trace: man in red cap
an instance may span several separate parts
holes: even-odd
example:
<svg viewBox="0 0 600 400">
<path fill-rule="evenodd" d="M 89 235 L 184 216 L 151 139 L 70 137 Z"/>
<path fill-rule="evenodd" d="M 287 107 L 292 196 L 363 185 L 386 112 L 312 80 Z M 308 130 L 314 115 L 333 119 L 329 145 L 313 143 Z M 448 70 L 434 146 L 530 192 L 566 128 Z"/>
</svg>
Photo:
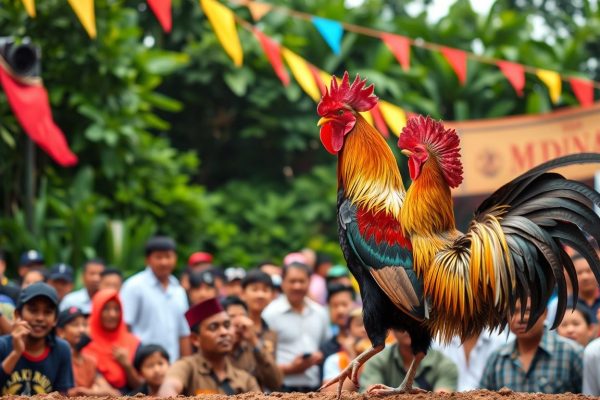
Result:
<svg viewBox="0 0 600 400">
<path fill-rule="evenodd" d="M 183 358 L 177 361 L 170 367 L 166 377 L 158 393 L 158 397 L 168 397 L 182 394 L 188 396 L 203 394 L 222 394 L 231 395 L 260 390 L 255 378 L 245 371 L 234 367 L 227 358 L 233 347 L 233 336 L 234 332 L 230 318 L 217 300 L 213 298 L 198 304 L 189 309 L 185 315 L 192 332 L 191 337 L 192 344 L 198 349 L 198 353 Z"/>
</svg>

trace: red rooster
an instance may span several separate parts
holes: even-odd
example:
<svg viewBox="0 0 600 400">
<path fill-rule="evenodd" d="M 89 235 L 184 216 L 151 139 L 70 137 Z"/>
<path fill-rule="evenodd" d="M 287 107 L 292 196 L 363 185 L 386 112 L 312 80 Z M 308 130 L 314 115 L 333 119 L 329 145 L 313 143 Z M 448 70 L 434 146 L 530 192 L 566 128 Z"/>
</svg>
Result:
<svg viewBox="0 0 600 400">
<path fill-rule="evenodd" d="M 338 383 L 338 398 L 345 379 L 349 378 L 357 385 L 358 368 L 385 347 L 385 336 L 391 327 L 409 332 L 415 357 L 400 387 L 393 389 L 379 384 L 370 390 L 373 394 L 414 393 L 413 382 L 417 366 L 429 349 L 432 337 L 439 335 L 443 340 L 458 335 L 465 338 L 486 328 L 505 327 L 517 300 L 531 299 L 532 314 L 527 323 L 532 326 L 542 313 L 555 284 L 559 287 L 559 308 L 555 325 L 559 322 L 566 308 L 566 285 L 563 273 L 564 268 L 578 293 L 574 266 L 560 244 L 569 244 L 585 256 L 600 282 L 600 261 L 586 238 L 586 232 L 600 242 L 600 220 L 589 206 L 593 203 L 600 205 L 600 195 L 584 185 L 545 171 L 573 163 L 600 162 L 600 154 L 583 154 L 554 160 L 531 170 L 499 189 L 480 206 L 468 232 L 464 234 L 456 230 L 450 188 L 458 186 L 462 180 L 458 135 L 431 119 L 420 117 L 411 119 L 400 137 L 399 145 L 409 158 L 409 170 L 413 183 L 406 193 L 394 155 L 383 138 L 360 114 L 374 107 L 377 102 L 373 85 L 365 87 L 365 81 L 357 77 L 351 85 L 346 71 L 340 84 L 335 78 L 318 106 L 321 141 L 328 152 L 338 156 L 338 219 L 340 244 L 350 270 L 358 281 L 363 301 L 364 322 L 372 347 L 353 360 L 347 368 L 324 386 Z"/>
</svg>

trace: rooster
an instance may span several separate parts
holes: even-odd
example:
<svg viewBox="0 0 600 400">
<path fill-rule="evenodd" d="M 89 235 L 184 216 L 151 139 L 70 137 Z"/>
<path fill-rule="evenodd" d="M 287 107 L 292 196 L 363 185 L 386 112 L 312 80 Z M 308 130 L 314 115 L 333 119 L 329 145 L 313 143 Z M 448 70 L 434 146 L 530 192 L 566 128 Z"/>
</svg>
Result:
<svg viewBox="0 0 600 400">
<path fill-rule="evenodd" d="M 455 335 L 466 338 L 486 328 L 504 328 L 519 299 L 524 303 L 530 298 L 532 314 L 528 321 L 530 328 L 540 316 L 556 284 L 559 290 L 559 305 L 554 327 L 559 323 L 566 308 L 565 269 L 577 294 L 577 283 L 574 266 L 561 244 L 569 244 L 586 258 L 600 282 L 600 261 L 585 234 L 600 242 L 600 220 L 590 207 L 590 203 L 600 205 L 600 195 L 583 184 L 568 180 L 547 170 L 570 164 L 600 161 L 600 154 L 585 154 L 563 157 L 534 168 L 502 187 L 481 204 L 467 233 L 456 230 L 450 188 L 458 186 L 462 180 L 458 135 L 452 130 L 445 130 L 441 123 L 422 117 L 411 118 L 400 136 L 399 146 L 407 157 L 412 183 L 407 193 L 395 158 L 383 137 L 360 115 L 378 104 L 373 85 L 368 86 L 358 75 L 351 85 L 347 71 L 340 82 L 334 77 L 318 106 L 320 138 L 327 151 L 338 156 L 338 230 L 341 247 L 349 268 L 358 282 L 363 302 L 364 322 L 372 347 L 359 355 L 337 376 L 323 387 L 338 383 L 338 399 L 344 380 L 349 378 L 357 385 L 358 370 L 366 361 L 384 348 L 386 335 L 390 328 L 407 331 L 411 338 L 414 359 L 401 385 L 397 389 L 379 385 L 369 389 L 372 394 L 412 393 L 420 391 L 412 386 L 418 365 L 429 349 L 433 336 L 448 340 Z"/>
</svg>

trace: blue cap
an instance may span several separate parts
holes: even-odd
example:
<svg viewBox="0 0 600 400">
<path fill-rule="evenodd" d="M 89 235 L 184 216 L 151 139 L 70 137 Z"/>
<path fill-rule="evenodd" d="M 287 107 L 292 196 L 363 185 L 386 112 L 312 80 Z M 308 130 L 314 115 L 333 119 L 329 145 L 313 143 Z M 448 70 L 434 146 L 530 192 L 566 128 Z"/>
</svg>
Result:
<svg viewBox="0 0 600 400">
<path fill-rule="evenodd" d="M 20 258 L 20 265 L 27 265 L 37 263 L 43 263 L 44 259 L 42 253 L 36 250 L 31 249 L 23 253 L 22 254 Z"/>
<path fill-rule="evenodd" d="M 37 282 L 21 290 L 16 309 L 21 310 L 24 305 L 33 299 L 37 297 L 45 297 L 51 301 L 55 306 L 58 306 L 58 295 L 55 289 L 49 285 L 45 283 L 41 282 Z"/>
<path fill-rule="evenodd" d="M 74 279 L 74 273 L 72 267 L 64 263 L 56 264 L 50 269 L 49 278 L 51 280 L 62 280 L 73 283 Z"/>
</svg>

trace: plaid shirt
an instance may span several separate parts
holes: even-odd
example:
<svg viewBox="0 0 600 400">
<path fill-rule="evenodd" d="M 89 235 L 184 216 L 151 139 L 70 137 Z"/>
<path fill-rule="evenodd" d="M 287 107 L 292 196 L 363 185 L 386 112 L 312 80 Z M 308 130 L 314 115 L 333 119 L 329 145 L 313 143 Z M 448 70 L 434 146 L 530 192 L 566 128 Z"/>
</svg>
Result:
<svg viewBox="0 0 600 400">
<path fill-rule="evenodd" d="M 546 330 L 544 334 L 528 371 L 524 371 L 521 364 L 516 340 L 501 347 L 490 356 L 482 376 L 480 387 L 491 390 L 498 390 L 503 387 L 507 387 L 514 391 L 523 392 L 538 392 L 552 394 L 571 392 L 580 393 L 582 388 L 583 348 L 573 341 L 561 337 L 553 331 Z"/>
</svg>

